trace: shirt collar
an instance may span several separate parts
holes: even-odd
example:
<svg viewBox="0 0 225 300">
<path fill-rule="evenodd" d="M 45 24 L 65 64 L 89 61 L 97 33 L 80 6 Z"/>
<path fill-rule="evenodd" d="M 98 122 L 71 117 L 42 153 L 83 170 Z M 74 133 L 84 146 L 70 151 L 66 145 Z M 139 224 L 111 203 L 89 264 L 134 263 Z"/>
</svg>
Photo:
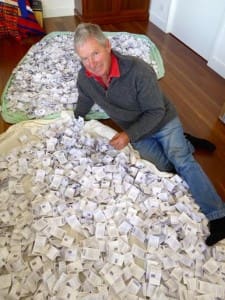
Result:
<svg viewBox="0 0 225 300">
<path fill-rule="evenodd" d="M 110 83 L 111 79 L 114 77 L 120 77 L 120 72 L 118 60 L 114 53 L 112 51 L 111 54 L 111 66 L 109 74 L 109 79 L 108 83 Z M 92 77 L 102 85 L 106 88 L 108 88 L 107 87 L 103 81 L 101 77 L 97 76 L 91 72 L 86 69 L 85 70 L 86 76 L 88 77 Z"/>
</svg>

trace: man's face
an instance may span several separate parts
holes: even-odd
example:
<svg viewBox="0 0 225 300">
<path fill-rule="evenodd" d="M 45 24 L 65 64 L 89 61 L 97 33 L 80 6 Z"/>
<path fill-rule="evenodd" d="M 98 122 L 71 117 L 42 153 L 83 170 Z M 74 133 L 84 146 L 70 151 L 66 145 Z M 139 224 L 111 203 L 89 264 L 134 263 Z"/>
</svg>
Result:
<svg viewBox="0 0 225 300">
<path fill-rule="evenodd" d="M 111 48 L 110 44 L 108 40 L 106 41 L 105 45 L 101 45 L 97 40 L 93 38 L 89 38 L 88 40 L 78 47 L 77 47 L 76 51 L 82 62 L 85 68 L 90 72 L 100 77 L 107 77 L 109 73 L 111 65 Z"/>
</svg>

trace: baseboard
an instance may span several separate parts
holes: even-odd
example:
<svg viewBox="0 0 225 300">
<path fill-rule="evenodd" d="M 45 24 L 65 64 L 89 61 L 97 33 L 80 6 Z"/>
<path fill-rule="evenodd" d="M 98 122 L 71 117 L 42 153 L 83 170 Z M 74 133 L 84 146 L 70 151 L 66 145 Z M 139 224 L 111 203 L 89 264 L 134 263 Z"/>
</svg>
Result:
<svg viewBox="0 0 225 300">
<path fill-rule="evenodd" d="M 43 11 L 44 17 L 45 18 L 55 17 L 68 16 L 73 16 L 74 14 L 74 9 L 72 8 L 66 7 L 56 8 L 52 8 L 44 7 Z"/>
<path fill-rule="evenodd" d="M 211 57 L 207 64 L 207 65 L 221 76 L 224 78 L 225 78 L 225 63 L 217 58 L 215 57 Z"/>
<path fill-rule="evenodd" d="M 160 28 L 163 32 L 166 32 L 167 26 L 167 19 L 166 21 L 161 18 L 156 14 L 155 13 L 150 11 L 150 21 L 155 25 Z"/>
</svg>

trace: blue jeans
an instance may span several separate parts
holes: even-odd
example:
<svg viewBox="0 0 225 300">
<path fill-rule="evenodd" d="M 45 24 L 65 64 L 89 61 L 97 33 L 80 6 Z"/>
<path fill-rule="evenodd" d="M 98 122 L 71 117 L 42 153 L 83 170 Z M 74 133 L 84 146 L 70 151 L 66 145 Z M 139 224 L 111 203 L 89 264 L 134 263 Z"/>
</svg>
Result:
<svg viewBox="0 0 225 300">
<path fill-rule="evenodd" d="M 206 216 L 210 220 L 221 218 L 225 216 L 225 202 L 222 201 L 212 184 L 198 163 L 194 158 L 192 154 L 193 148 L 184 136 L 183 129 L 179 118 L 175 118 L 156 133 L 145 137 L 137 141 L 132 143 L 132 145 L 140 154 L 143 159 L 150 161 L 155 164 L 158 169 L 162 171 L 166 171 L 170 172 L 175 170 L 187 183 L 194 198 L 201 210 Z"/>
</svg>

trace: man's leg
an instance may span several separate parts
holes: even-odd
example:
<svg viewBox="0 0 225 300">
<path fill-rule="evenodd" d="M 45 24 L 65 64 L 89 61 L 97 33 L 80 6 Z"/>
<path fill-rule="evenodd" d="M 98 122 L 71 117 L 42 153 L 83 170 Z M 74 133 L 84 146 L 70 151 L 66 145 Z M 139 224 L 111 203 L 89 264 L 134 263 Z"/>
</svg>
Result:
<svg viewBox="0 0 225 300">
<path fill-rule="evenodd" d="M 160 143 L 155 139 L 150 136 L 148 136 L 136 142 L 133 142 L 132 145 L 134 149 L 138 151 L 142 159 L 148 160 L 149 161 L 153 163 L 160 171 L 171 172 L 175 171 L 174 167 L 171 163 L 166 156 Z"/>
<path fill-rule="evenodd" d="M 160 142 L 155 138 L 151 135 L 148 136 L 136 142 L 133 142 L 132 145 L 134 149 L 138 151 L 142 159 L 148 160 L 149 161 L 153 163 L 160 171 L 171 172 L 176 172 L 176 171 L 173 165 L 169 160 Z M 188 146 L 191 153 L 194 153 L 194 148 L 192 144 L 187 140 L 186 142 Z"/>
<path fill-rule="evenodd" d="M 165 126 L 157 133 L 153 135 L 163 147 L 165 155 L 175 168 L 178 174 L 187 182 L 189 186 L 193 196 L 201 208 L 204 214 L 210 219 L 215 219 L 225 215 L 225 203 L 223 203 L 212 184 L 196 160 L 194 159 L 184 135 L 182 126 L 178 118 L 176 118 L 170 122 Z M 222 212 L 217 211 L 222 208 Z"/>
</svg>

